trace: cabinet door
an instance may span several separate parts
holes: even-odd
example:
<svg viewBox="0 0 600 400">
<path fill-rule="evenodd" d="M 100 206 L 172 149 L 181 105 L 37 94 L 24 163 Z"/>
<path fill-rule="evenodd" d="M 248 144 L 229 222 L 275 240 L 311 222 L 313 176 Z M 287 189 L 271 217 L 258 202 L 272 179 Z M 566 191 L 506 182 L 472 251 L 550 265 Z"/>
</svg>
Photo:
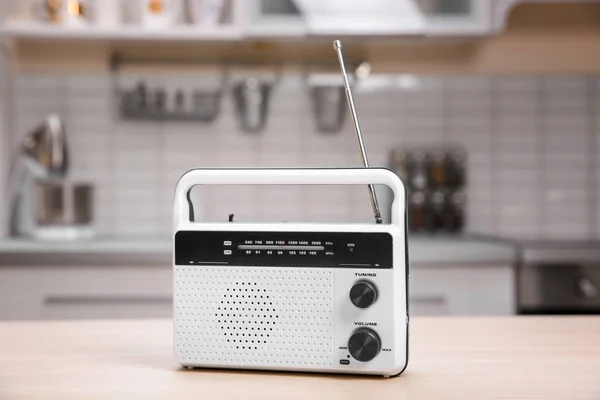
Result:
<svg viewBox="0 0 600 400">
<path fill-rule="evenodd" d="M 248 7 L 250 15 L 250 22 L 247 33 L 250 35 L 263 36 L 300 36 L 306 34 L 306 25 L 300 11 L 293 0 L 250 0 Z"/>
<path fill-rule="evenodd" d="M 515 313 L 515 294 L 514 271 L 511 266 L 451 267 L 418 267 L 411 268 L 410 277 L 410 314 L 415 315 L 510 315 Z"/>
<path fill-rule="evenodd" d="M 491 0 L 416 0 L 426 17 L 427 23 L 427 33 L 431 35 L 481 35 L 489 33 L 492 27 L 492 13 Z"/>
<path fill-rule="evenodd" d="M 59 268 L 51 267 L 21 267 L 9 268 L 1 267 L 0 272 L 0 319 L 19 320 L 42 319 L 90 319 L 143 318 L 166 318 L 171 316 L 172 292 L 172 275 L 170 268 L 150 267 L 108 267 L 104 268 L 72 267 Z"/>
</svg>

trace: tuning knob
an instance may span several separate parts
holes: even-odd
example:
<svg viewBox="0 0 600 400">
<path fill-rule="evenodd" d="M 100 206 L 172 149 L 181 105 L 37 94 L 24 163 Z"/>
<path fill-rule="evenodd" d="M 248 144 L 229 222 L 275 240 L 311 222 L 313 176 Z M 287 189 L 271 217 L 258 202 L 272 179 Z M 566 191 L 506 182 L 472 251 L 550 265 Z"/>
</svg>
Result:
<svg viewBox="0 0 600 400">
<path fill-rule="evenodd" d="M 368 362 L 374 359 L 379 353 L 381 349 L 381 342 L 379 337 L 376 332 L 369 328 L 360 328 L 354 331 L 349 340 L 348 345 L 348 350 L 353 358 L 361 362 Z"/>
<path fill-rule="evenodd" d="M 367 308 L 371 306 L 375 301 L 377 297 L 377 290 L 374 284 L 368 281 L 360 281 L 355 283 L 350 292 L 350 298 L 352 302 L 356 307 L 363 308 Z"/>
</svg>

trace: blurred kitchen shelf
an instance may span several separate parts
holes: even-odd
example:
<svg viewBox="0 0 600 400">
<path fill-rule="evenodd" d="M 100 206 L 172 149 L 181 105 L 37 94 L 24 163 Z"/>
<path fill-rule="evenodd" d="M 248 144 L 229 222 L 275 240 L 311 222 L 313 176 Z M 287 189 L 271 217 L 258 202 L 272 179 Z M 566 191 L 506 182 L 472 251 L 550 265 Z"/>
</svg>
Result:
<svg viewBox="0 0 600 400">
<path fill-rule="evenodd" d="M 65 27 L 33 22 L 13 21 L 7 21 L 0 26 L 0 36 L 6 39 L 13 39 L 17 40 L 26 39 L 44 41 L 51 40 L 116 41 L 231 41 L 244 38 L 243 31 L 234 25 L 228 25 L 217 27 L 201 27 L 187 26 L 153 29 L 132 25 L 128 25 L 112 28 L 92 25 L 77 27 Z"/>
</svg>

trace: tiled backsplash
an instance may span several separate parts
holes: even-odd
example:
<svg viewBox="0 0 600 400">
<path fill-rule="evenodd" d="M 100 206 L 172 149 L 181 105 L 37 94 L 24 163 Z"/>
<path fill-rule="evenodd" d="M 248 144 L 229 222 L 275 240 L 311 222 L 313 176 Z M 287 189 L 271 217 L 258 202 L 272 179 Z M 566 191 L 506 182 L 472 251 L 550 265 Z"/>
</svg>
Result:
<svg viewBox="0 0 600 400">
<path fill-rule="evenodd" d="M 600 78 L 588 76 L 542 77 L 488 77 L 376 76 L 357 87 L 356 100 L 371 164 L 387 166 L 390 150 L 405 145 L 456 143 L 463 145 L 468 153 L 468 231 L 532 238 L 600 239 Z M 96 216 L 99 229 L 107 233 L 157 234 L 170 232 L 173 188 L 180 175 L 193 167 L 296 166 L 361 166 L 353 131 L 349 119 L 339 134 L 321 134 L 316 131 L 309 98 L 302 77 L 287 73 L 275 89 L 270 105 L 266 131 L 256 135 L 239 132 L 230 95 L 225 96 L 221 116 L 212 124 L 169 122 L 126 122 L 118 119 L 110 75 L 28 75 L 19 75 L 16 81 L 15 130 L 20 137 L 50 112 L 59 112 L 65 117 L 72 151 L 73 178 L 91 180 L 96 184 Z M 224 220 L 234 211 L 236 219 L 283 220 L 371 220 L 370 205 L 365 187 L 286 187 L 218 187 L 197 193 L 198 202 L 210 219 Z M 150 79 L 148 83 L 183 86 L 192 82 L 202 85 L 215 80 L 213 75 L 190 77 L 160 75 Z M 125 83 L 133 83 L 135 76 L 119 78 Z"/>
</svg>

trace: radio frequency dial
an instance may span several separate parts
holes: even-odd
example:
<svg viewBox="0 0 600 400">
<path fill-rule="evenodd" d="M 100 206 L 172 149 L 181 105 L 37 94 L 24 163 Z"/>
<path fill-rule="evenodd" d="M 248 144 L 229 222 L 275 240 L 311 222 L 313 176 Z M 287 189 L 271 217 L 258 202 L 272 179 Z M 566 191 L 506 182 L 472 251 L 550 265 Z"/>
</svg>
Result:
<svg viewBox="0 0 600 400">
<path fill-rule="evenodd" d="M 375 301 L 377 297 L 377 290 L 374 284 L 368 281 L 364 280 L 362 281 L 356 282 L 350 291 L 350 298 L 352 302 L 356 307 L 361 308 L 367 308 L 371 306 Z"/>
<path fill-rule="evenodd" d="M 348 345 L 348 349 L 353 358 L 361 362 L 368 362 L 374 359 L 379 353 L 381 349 L 381 342 L 379 337 L 375 331 L 369 328 L 360 328 L 354 331 L 349 340 Z"/>
</svg>

